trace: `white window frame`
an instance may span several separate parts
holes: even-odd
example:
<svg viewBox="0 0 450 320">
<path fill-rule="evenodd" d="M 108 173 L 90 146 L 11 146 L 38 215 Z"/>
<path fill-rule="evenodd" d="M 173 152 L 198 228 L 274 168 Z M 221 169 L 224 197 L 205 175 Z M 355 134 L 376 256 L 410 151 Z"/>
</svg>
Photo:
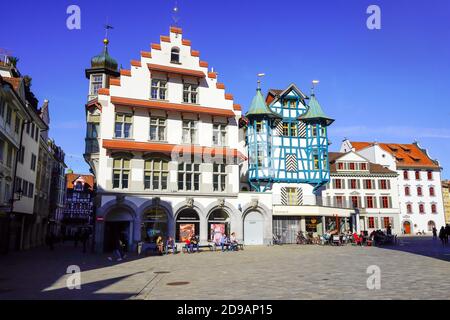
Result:
<svg viewBox="0 0 450 320">
<path fill-rule="evenodd" d="M 151 85 L 150 98 L 156 100 L 167 100 L 168 94 L 168 81 L 163 79 L 154 78 L 152 79 L 151 80 Z"/>
<path fill-rule="evenodd" d="M 128 139 L 132 139 L 133 135 L 133 114 L 127 113 L 116 113 L 115 115 L 114 128 L 114 137 L 117 138 Z M 130 124 L 130 125 L 127 138 L 125 135 L 125 126 L 126 124 Z M 121 125 L 120 131 L 120 135 L 121 136 L 117 135 L 117 129 L 116 131 L 117 125 L 119 122 Z M 126 121 L 127 117 L 131 117 L 131 121 L 129 122 Z M 122 117 L 119 120 L 118 117 Z"/>
<path fill-rule="evenodd" d="M 98 95 L 98 90 L 102 88 L 103 88 L 103 74 L 92 74 L 91 77 L 91 91 L 90 89 L 91 95 Z M 98 77 L 100 78 L 97 78 Z"/>
<path fill-rule="evenodd" d="M 149 140 L 152 141 L 166 141 L 167 118 L 159 117 L 154 117 L 150 116 L 149 135 Z M 152 129 L 155 128 L 155 136 L 153 139 L 152 134 Z M 161 135 L 161 130 L 162 132 L 162 138 Z M 153 123 L 151 122 L 156 121 Z"/>
<path fill-rule="evenodd" d="M 183 103 L 198 104 L 199 102 L 199 86 L 198 84 L 188 83 L 183 83 Z"/>
<path fill-rule="evenodd" d="M 197 134 L 198 121 L 194 120 L 183 120 L 182 125 L 182 139 L 183 143 L 188 144 L 197 144 L 198 139 Z"/>
<path fill-rule="evenodd" d="M 227 124 L 221 123 L 213 123 L 213 145 L 216 146 L 226 146 L 227 142 Z"/>
<path fill-rule="evenodd" d="M 227 187 L 226 178 L 227 180 L 226 165 L 227 164 L 221 163 L 223 164 L 213 163 L 213 191 L 216 192 L 225 192 Z"/>
</svg>

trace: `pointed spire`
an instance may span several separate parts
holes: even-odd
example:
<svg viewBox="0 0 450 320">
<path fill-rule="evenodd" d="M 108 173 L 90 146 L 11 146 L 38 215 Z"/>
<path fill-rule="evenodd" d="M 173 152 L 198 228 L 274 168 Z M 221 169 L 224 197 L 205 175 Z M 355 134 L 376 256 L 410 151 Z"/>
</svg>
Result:
<svg viewBox="0 0 450 320">
<path fill-rule="evenodd" d="M 281 119 L 282 117 L 274 112 L 268 108 L 266 104 L 263 96 L 261 92 L 261 88 L 259 86 L 256 91 L 256 94 L 253 99 L 250 107 L 248 113 L 247 111 L 246 117 L 250 119 L 253 118 L 271 118 L 273 119 L 277 118 Z"/>
<path fill-rule="evenodd" d="M 317 122 L 325 126 L 327 126 L 331 125 L 334 121 L 334 119 L 328 117 L 323 111 L 313 91 L 312 93 L 309 100 L 308 109 L 306 113 L 302 114 L 299 118 L 299 120 L 300 120 L 307 123 L 317 123 Z"/>
</svg>

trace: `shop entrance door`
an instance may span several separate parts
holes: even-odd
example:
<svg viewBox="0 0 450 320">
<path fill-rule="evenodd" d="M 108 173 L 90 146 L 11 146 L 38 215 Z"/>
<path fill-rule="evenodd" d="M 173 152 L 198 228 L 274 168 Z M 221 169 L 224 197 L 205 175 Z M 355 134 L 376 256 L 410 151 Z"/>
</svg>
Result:
<svg viewBox="0 0 450 320">
<path fill-rule="evenodd" d="M 106 221 L 105 224 L 104 247 L 104 252 L 109 252 L 113 251 L 115 246 L 115 242 L 120 238 L 124 243 L 128 245 L 128 235 L 130 227 L 130 221 Z"/>
<path fill-rule="evenodd" d="M 245 218 L 244 225 L 244 241 L 245 245 L 263 245 L 264 241 L 263 216 L 258 212 L 254 211 L 249 213 Z"/>
</svg>

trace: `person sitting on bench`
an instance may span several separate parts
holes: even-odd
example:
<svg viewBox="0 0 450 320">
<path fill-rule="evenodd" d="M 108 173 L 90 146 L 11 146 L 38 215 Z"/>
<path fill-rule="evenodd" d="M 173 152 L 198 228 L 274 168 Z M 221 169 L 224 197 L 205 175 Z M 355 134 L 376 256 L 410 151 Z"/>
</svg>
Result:
<svg viewBox="0 0 450 320">
<path fill-rule="evenodd" d="M 222 234 L 220 241 L 220 243 L 222 251 L 223 253 L 225 250 L 225 246 L 227 251 L 229 250 L 229 240 L 226 234 L 224 234 L 226 233 Z"/>
<path fill-rule="evenodd" d="M 169 249 L 172 249 L 173 254 L 177 253 L 177 248 L 174 239 L 171 237 L 169 237 L 166 242 L 166 246 L 165 250 L 166 254 L 169 254 Z"/>
<path fill-rule="evenodd" d="M 163 238 L 160 236 L 158 236 L 156 242 L 157 250 L 159 255 L 163 255 Z"/>
<path fill-rule="evenodd" d="M 192 253 L 194 252 L 194 248 L 196 248 L 198 253 L 199 251 L 199 241 L 197 237 L 193 232 L 190 237 L 190 249 Z"/>
<path fill-rule="evenodd" d="M 231 232 L 230 243 L 230 247 L 231 251 L 237 251 L 238 249 L 238 243 L 237 239 L 235 235 L 235 232 L 233 232 L 232 234 Z"/>
</svg>

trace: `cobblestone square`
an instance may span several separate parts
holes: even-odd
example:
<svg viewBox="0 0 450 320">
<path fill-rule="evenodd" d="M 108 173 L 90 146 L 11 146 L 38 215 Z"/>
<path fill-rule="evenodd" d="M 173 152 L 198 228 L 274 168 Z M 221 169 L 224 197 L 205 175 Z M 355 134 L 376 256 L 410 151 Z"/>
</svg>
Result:
<svg viewBox="0 0 450 320">
<path fill-rule="evenodd" d="M 362 299 L 450 299 L 450 247 L 442 247 L 439 241 L 426 237 L 408 237 L 400 239 L 400 245 L 385 248 L 345 246 L 340 247 L 307 245 L 303 246 L 292 245 L 255 247 L 246 247 L 244 251 L 234 252 L 208 252 L 139 258 L 132 255 L 123 262 L 110 262 L 105 255 L 83 254 L 80 248 L 73 248 L 71 243 L 56 246 L 55 251 L 51 252 L 45 247 L 0 258 L 0 299 L 145 299 L 149 300 L 168 299 Z M 70 290 L 66 288 L 67 270 L 68 265 L 78 265 L 81 269 L 81 290 Z M 367 268 L 372 265 L 378 266 L 381 271 L 381 290 L 368 290 L 366 283 L 368 277 Z"/>
</svg>

